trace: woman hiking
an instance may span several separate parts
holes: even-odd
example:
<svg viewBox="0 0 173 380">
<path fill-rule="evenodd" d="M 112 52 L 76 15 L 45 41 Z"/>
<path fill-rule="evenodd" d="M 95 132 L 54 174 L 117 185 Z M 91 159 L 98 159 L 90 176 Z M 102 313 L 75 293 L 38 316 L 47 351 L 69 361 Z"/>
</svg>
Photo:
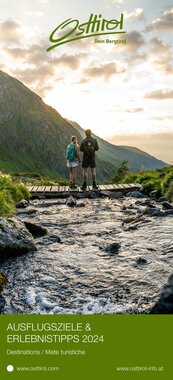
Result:
<svg viewBox="0 0 173 380">
<path fill-rule="evenodd" d="M 67 157 L 66 155 L 67 161 L 67 167 L 71 168 L 70 169 L 70 182 L 69 187 L 72 189 L 77 189 L 76 183 L 77 177 L 77 169 L 80 162 L 79 147 L 76 136 L 72 136 L 71 141 L 71 142 L 67 147 Z"/>
</svg>

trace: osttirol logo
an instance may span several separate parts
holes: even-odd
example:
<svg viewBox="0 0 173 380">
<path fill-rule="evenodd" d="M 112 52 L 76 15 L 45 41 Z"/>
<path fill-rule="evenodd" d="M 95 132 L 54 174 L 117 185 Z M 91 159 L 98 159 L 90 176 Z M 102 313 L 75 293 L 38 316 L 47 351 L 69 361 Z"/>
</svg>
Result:
<svg viewBox="0 0 173 380">
<path fill-rule="evenodd" d="M 127 33 L 123 29 L 124 16 L 123 13 L 120 16 L 119 20 L 115 19 L 107 20 L 103 18 L 101 14 L 97 15 L 91 14 L 88 21 L 82 24 L 80 24 L 79 20 L 70 18 L 66 20 L 59 25 L 54 29 L 50 35 L 49 39 L 52 44 L 47 50 L 47 52 L 63 44 L 82 39 L 92 37 L 111 34 L 111 35 L 118 34 L 122 34 Z"/>
</svg>

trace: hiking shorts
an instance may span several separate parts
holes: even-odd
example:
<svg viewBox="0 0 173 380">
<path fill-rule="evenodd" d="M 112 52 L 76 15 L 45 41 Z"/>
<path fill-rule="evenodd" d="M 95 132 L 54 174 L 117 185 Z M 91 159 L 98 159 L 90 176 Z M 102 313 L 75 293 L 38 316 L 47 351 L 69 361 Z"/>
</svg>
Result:
<svg viewBox="0 0 173 380">
<path fill-rule="evenodd" d="M 96 164 L 95 157 L 89 157 L 84 155 L 83 158 L 82 163 L 82 167 L 84 168 L 89 168 L 87 167 L 94 168 L 96 167 Z"/>
<path fill-rule="evenodd" d="M 76 161 L 71 161 L 71 163 L 68 159 L 67 163 L 67 167 L 72 168 L 78 167 L 78 162 Z"/>
</svg>

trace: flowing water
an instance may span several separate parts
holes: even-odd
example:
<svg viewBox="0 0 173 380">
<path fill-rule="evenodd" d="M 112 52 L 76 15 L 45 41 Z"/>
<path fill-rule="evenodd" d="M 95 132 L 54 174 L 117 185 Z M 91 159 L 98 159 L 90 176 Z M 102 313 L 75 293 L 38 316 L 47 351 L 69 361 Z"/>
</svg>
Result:
<svg viewBox="0 0 173 380">
<path fill-rule="evenodd" d="M 172 217 L 147 217 L 143 220 L 138 220 L 123 225 L 122 221 L 128 217 L 127 212 L 133 214 L 139 213 L 139 207 L 135 205 L 136 200 L 125 198 L 119 200 L 105 198 L 87 199 L 78 201 L 78 207 L 71 208 L 66 205 L 65 201 L 51 200 L 34 200 L 31 207 L 35 207 L 36 213 L 30 215 L 23 211 L 18 214 L 21 220 L 28 220 L 46 227 L 49 235 L 36 239 L 37 252 L 6 260 L 1 266 L 1 270 L 8 277 L 8 283 L 3 292 L 6 302 L 4 313 L 47 314 L 75 314 L 82 313 L 86 314 L 109 313 L 146 313 L 158 297 L 160 288 L 166 281 L 173 268 L 173 247 L 172 236 L 173 228 Z M 106 247 L 115 242 L 120 243 L 121 247 L 118 254 L 112 254 L 106 251 Z M 61 243 L 56 242 L 56 236 L 61 237 Z M 81 203 L 86 203 L 84 208 Z"/>
</svg>

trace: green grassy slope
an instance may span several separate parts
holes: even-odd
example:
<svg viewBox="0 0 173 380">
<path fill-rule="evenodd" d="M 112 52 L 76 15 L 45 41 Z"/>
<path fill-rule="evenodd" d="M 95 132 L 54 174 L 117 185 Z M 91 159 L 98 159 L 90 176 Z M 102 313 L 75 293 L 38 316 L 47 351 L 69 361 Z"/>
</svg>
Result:
<svg viewBox="0 0 173 380">
<path fill-rule="evenodd" d="M 59 113 L 51 107 L 45 104 L 40 97 L 30 90 L 20 82 L 14 78 L 0 71 L 0 91 L 1 95 L 0 110 L 0 169 L 9 172 L 37 172 L 44 176 L 48 176 L 54 178 L 68 178 L 69 173 L 66 164 L 66 148 L 70 141 L 73 134 L 77 135 L 79 143 L 84 135 L 83 129 L 76 123 L 72 123 L 61 117 Z M 120 147 L 115 146 L 99 138 L 100 149 L 97 158 L 97 166 L 98 180 L 103 181 L 108 180 L 114 174 L 116 165 L 124 160 L 129 160 L 132 170 L 138 170 L 141 165 L 148 169 L 152 169 L 158 167 L 163 167 L 164 163 L 144 153 L 133 151 L 128 148 Z M 79 179 L 83 176 L 79 170 Z"/>
</svg>

